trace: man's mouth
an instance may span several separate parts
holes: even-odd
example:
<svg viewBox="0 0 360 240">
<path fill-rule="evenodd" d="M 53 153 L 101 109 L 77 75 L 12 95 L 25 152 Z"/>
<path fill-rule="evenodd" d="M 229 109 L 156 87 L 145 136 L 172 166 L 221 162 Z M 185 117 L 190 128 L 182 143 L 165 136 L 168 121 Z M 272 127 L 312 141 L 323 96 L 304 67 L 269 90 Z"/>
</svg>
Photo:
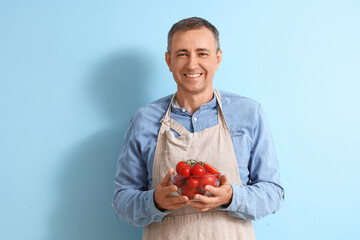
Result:
<svg viewBox="0 0 360 240">
<path fill-rule="evenodd" d="M 188 78 L 197 78 L 201 76 L 203 74 L 201 73 L 197 74 L 183 74 Z"/>
</svg>

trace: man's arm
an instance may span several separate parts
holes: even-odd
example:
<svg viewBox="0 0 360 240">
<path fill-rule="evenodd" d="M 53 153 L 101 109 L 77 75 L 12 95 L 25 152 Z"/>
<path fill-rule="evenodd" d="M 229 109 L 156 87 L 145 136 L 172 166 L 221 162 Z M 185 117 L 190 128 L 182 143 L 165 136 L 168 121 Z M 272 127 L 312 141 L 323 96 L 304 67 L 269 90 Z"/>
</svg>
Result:
<svg viewBox="0 0 360 240">
<path fill-rule="evenodd" d="M 158 222 L 162 220 L 167 213 L 157 209 L 154 203 L 154 190 L 148 190 L 147 173 L 146 162 L 142 159 L 141 152 L 140 143 L 138 140 L 139 127 L 136 120 L 137 119 L 136 114 L 131 121 L 126 133 L 118 161 L 116 171 L 116 175 L 114 180 L 115 186 L 113 205 L 116 215 L 122 220 L 136 226 L 144 226 L 154 222 Z"/>
</svg>

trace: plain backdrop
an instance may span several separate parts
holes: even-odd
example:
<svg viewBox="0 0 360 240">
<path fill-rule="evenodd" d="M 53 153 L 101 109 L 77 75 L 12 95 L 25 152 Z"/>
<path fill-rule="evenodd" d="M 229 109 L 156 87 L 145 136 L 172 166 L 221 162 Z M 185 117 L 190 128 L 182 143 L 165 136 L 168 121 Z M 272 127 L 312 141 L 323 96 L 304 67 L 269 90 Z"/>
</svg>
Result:
<svg viewBox="0 0 360 240">
<path fill-rule="evenodd" d="M 232 92 L 254 99 L 262 104 L 270 124 L 280 164 L 282 183 L 285 189 L 285 201 L 279 212 L 254 222 L 257 239 L 273 240 L 337 239 L 359 239 L 360 196 L 359 191 L 360 149 L 359 145 L 360 125 L 359 65 L 360 57 L 360 2 L 355 0 L 323 1 L 314 0 L 300 1 L 163 1 L 84 1 L 16 1 L 0 1 L 0 239 L 22 240 L 123 239 L 141 239 L 142 228 L 131 226 L 117 219 L 111 206 L 113 194 L 113 180 L 117 160 L 125 130 L 133 113 L 141 106 L 176 91 L 176 85 L 164 61 L 168 32 L 172 24 L 186 17 L 199 16 L 211 21 L 219 29 L 223 60 L 214 80 L 214 86 L 218 89 Z"/>
</svg>

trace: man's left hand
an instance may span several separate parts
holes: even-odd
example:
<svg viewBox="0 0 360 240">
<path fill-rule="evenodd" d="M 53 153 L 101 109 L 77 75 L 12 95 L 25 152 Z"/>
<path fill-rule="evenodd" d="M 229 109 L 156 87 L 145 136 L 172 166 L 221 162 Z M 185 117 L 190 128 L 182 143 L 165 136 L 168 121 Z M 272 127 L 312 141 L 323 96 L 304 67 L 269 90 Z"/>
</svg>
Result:
<svg viewBox="0 0 360 240">
<path fill-rule="evenodd" d="M 228 205 L 231 203 L 233 192 L 233 190 L 228 180 L 226 175 L 222 175 L 220 178 L 220 182 L 218 187 L 214 187 L 208 184 L 205 188 L 208 192 L 212 193 L 212 196 L 205 196 L 198 194 L 194 195 L 194 199 L 199 201 L 193 201 L 191 202 L 191 206 L 195 208 L 200 212 L 204 212 L 210 209 L 215 208 L 221 205 Z"/>
</svg>

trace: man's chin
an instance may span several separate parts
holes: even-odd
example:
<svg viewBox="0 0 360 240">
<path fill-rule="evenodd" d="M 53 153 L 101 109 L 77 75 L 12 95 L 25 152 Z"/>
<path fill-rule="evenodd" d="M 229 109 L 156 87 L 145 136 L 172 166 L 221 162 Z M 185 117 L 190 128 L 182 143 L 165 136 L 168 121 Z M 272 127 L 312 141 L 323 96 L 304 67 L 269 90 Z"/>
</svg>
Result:
<svg viewBox="0 0 360 240">
<path fill-rule="evenodd" d="M 178 88 L 178 92 L 179 91 L 185 94 L 194 95 L 204 94 L 208 92 L 213 92 L 212 87 L 208 87 L 204 86 L 200 87 L 201 86 L 186 86 L 188 87 Z"/>
</svg>

